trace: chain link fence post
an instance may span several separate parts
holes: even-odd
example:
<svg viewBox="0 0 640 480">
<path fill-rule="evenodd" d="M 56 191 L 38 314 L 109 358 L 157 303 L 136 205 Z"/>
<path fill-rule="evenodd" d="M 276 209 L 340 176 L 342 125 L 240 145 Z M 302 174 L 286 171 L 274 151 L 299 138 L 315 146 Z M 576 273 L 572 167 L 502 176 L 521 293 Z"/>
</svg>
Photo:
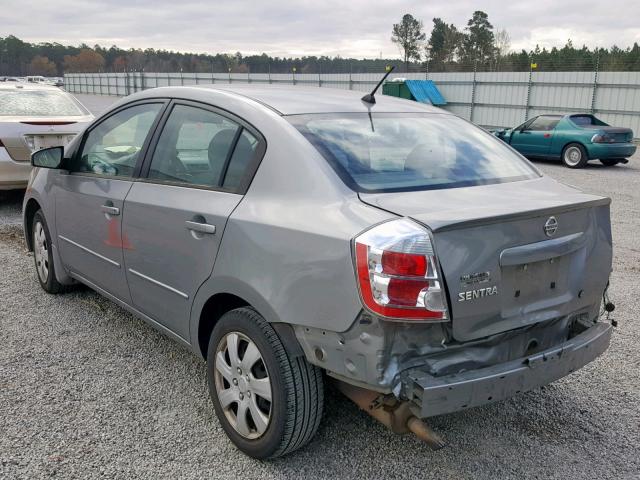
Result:
<svg viewBox="0 0 640 480">
<path fill-rule="evenodd" d="M 525 116 L 524 121 L 527 121 L 529 118 L 530 101 L 532 86 L 532 75 L 533 71 L 532 60 L 530 57 L 529 62 L 529 73 L 527 85 L 527 92 L 525 106 Z"/>
<path fill-rule="evenodd" d="M 593 86 L 592 90 L 591 109 L 591 113 L 594 114 L 595 112 L 596 98 L 598 86 L 599 63 L 599 54 L 598 52 L 596 59 Z"/>
<path fill-rule="evenodd" d="M 470 117 L 468 121 L 473 122 L 474 111 L 475 107 L 476 84 L 477 65 L 477 61 L 475 61 L 474 64 L 473 76 L 472 85 L 471 99 L 470 106 Z"/>
</svg>

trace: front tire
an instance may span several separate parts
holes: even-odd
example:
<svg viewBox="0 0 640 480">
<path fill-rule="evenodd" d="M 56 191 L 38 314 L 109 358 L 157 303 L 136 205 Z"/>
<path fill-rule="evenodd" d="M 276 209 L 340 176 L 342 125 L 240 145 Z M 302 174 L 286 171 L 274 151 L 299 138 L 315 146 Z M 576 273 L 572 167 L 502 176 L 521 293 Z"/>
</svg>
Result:
<svg viewBox="0 0 640 480">
<path fill-rule="evenodd" d="M 217 323 L 209 341 L 207 361 L 207 374 L 209 389 L 217 416 L 224 430 L 234 444 L 247 455 L 257 459 L 273 458 L 285 455 L 305 445 L 316 433 L 323 413 L 324 393 L 322 373 L 319 368 L 308 363 L 304 356 L 294 357 L 288 354 L 278 335 L 269 323 L 252 308 L 244 307 L 226 313 Z"/>
<path fill-rule="evenodd" d="M 582 168 L 587 164 L 588 160 L 587 152 L 583 146 L 577 143 L 571 143 L 566 146 L 563 150 L 562 155 L 562 160 L 565 165 L 570 168 Z"/>
<path fill-rule="evenodd" d="M 54 294 L 65 292 L 65 286 L 59 283 L 56 277 L 52 251 L 52 245 L 49 230 L 42 210 L 38 210 L 33 217 L 32 226 L 32 242 L 34 254 L 34 260 L 38 279 L 41 286 L 47 293 Z"/>
</svg>

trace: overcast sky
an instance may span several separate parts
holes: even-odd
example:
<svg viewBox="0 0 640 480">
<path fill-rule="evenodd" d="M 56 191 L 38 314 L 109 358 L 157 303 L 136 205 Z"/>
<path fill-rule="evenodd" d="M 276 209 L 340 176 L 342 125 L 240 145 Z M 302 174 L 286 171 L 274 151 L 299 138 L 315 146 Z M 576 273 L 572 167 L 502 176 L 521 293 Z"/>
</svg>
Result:
<svg viewBox="0 0 640 480">
<path fill-rule="evenodd" d="M 463 28 L 475 9 L 483 9 L 496 29 L 505 28 L 511 36 L 513 49 L 561 46 L 571 37 L 575 46 L 630 46 L 636 41 L 640 43 L 640 0 L 482 0 L 414 1 L 318 0 L 308 1 L 276 0 L 248 1 L 244 0 L 208 1 L 176 0 L 0 0 L 0 37 L 12 34 L 31 42 L 56 42 L 75 45 L 80 43 L 163 49 L 211 53 L 240 51 L 244 54 L 265 53 L 276 56 L 322 55 L 365 58 L 398 56 L 397 47 L 390 42 L 391 27 L 405 13 L 410 13 L 423 21 L 428 35 L 434 16 Z"/>
</svg>

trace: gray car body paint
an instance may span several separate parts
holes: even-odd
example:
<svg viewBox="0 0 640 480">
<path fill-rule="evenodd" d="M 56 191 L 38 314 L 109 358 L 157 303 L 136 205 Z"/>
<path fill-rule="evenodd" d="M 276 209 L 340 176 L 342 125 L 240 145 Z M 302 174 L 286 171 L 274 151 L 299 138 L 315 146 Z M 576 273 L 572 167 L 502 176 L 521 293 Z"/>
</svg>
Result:
<svg viewBox="0 0 640 480">
<path fill-rule="evenodd" d="M 351 383 L 412 400 L 417 414 L 427 416 L 404 386 L 422 384 L 405 376 L 410 371 L 424 383 L 425 375 L 453 375 L 462 370 L 480 370 L 514 362 L 551 348 L 578 334 L 594 341 L 608 341 L 608 335 L 596 334 L 600 302 L 611 268 L 611 240 L 608 199 L 585 194 L 542 175 L 534 180 L 445 190 L 382 194 L 358 194 L 347 187 L 320 154 L 282 115 L 341 112 L 415 112 L 445 115 L 449 113 L 413 102 L 380 96 L 374 108 L 362 103 L 356 93 L 328 89 L 216 86 L 155 88 L 123 99 L 112 110 L 130 102 L 156 98 L 176 98 L 205 103 L 233 113 L 257 129 L 267 140 L 267 149 L 248 190 L 216 234 L 220 243 L 211 272 L 194 291 L 188 317 L 179 319 L 181 327 L 168 326 L 136 309 L 135 300 L 117 299 L 119 303 L 201 354 L 197 336 L 203 307 L 214 294 L 235 294 L 258 310 L 269 322 L 291 325 L 308 361 L 325 369 L 331 375 Z M 406 215 L 431 230 L 448 291 L 451 321 L 429 325 L 385 322 L 363 310 L 359 296 L 352 256 L 352 238 L 373 225 Z M 501 253 L 518 266 L 518 256 L 545 261 L 559 256 L 567 259 L 560 273 L 567 272 L 557 296 L 533 312 L 508 299 L 501 279 Z M 25 197 L 25 207 L 32 198 L 42 206 L 47 219 L 57 218 L 52 184 L 65 172 L 38 170 Z M 481 302 L 455 302 L 460 292 L 497 285 L 496 294 L 486 295 Z M 558 219 L 557 241 L 549 241 L 542 228 L 550 214 Z M 55 259 L 60 281 L 70 280 L 64 257 Z M 545 384 L 544 369 L 537 369 L 531 384 Z M 481 278 L 489 283 L 476 286 L 463 283 L 463 278 Z M 581 242 L 568 253 L 566 244 L 580 232 Z M 555 274 L 552 267 L 538 269 L 541 277 Z M 49 221 L 55 244 L 58 240 L 55 222 Z M 483 386 L 494 385 L 494 377 L 485 377 Z M 185 246 L 168 244 L 169 250 L 178 251 Z M 157 250 L 152 255 L 158 259 L 167 251 Z M 505 262 L 507 275 L 517 274 Z"/>
</svg>

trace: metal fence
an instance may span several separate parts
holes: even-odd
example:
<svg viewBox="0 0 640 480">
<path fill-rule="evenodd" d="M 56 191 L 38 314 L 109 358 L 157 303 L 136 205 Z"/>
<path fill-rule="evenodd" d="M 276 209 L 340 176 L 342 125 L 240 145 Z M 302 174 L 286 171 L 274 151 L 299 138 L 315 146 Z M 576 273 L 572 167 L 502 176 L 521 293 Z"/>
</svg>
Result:
<svg viewBox="0 0 640 480">
<path fill-rule="evenodd" d="M 577 71 L 561 72 L 483 72 L 405 73 L 394 75 L 410 79 L 429 79 L 434 81 L 447 101 L 446 109 L 479 125 L 489 128 L 515 126 L 536 115 L 554 113 L 592 112 L 609 124 L 632 128 L 636 137 L 640 137 L 640 72 L 581 72 Z M 126 72 L 125 73 L 65 74 L 65 88 L 73 93 L 126 96 L 135 92 L 154 87 L 207 84 L 234 84 L 238 83 L 312 86 L 367 91 L 371 90 L 383 73 L 323 73 L 313 74 L 292 72 L 288 74 L 246 73 L 171 73 Z"/>
</svg>

